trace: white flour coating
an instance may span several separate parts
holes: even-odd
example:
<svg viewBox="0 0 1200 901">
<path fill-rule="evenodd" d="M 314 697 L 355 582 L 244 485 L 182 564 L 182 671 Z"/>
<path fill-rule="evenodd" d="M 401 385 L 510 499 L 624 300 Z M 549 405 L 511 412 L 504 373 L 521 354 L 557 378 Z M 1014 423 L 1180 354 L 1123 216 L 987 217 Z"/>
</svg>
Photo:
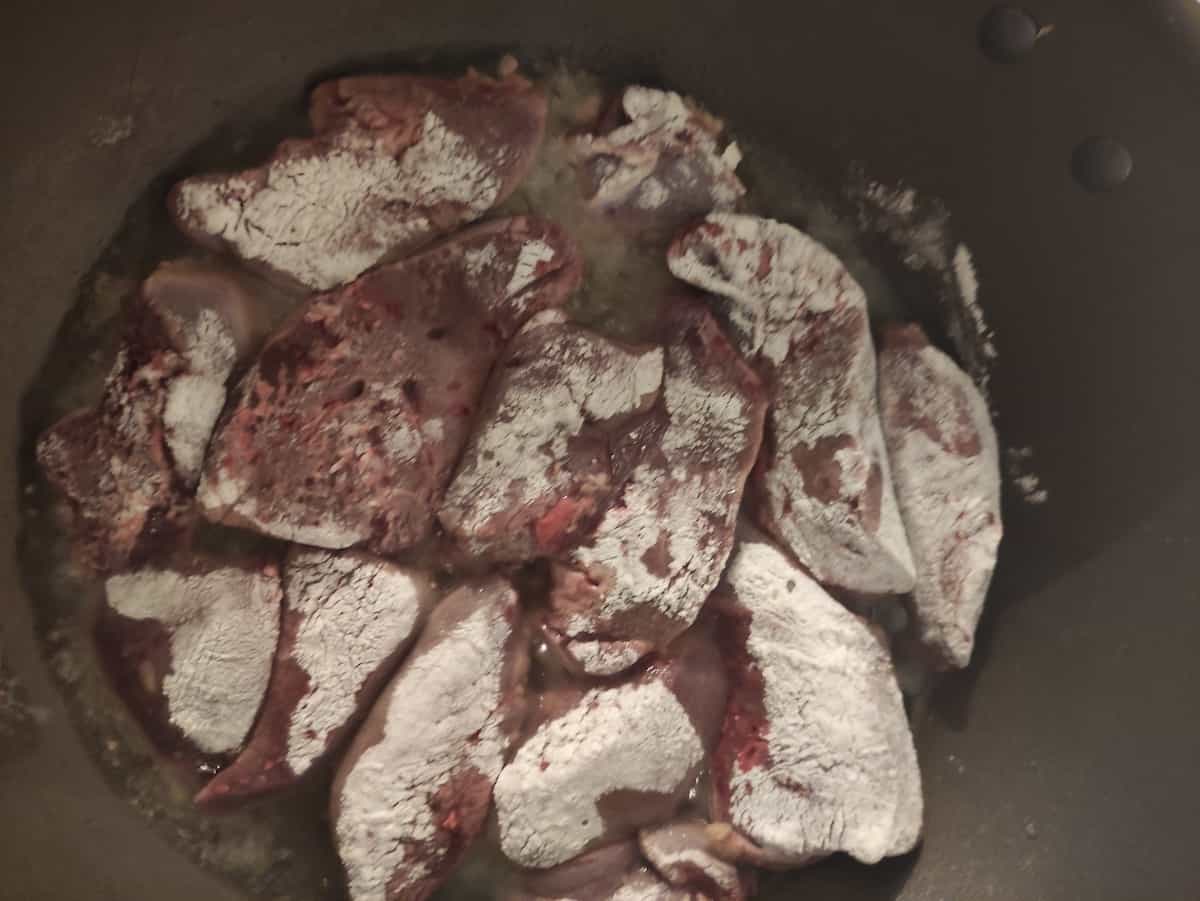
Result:
<svg viewBox="0 0 1200 901">
<path fill-rule="evenodd" d="M 719 890 L 719 897 L 727 898 L 742 897 L 741 883 L 736 865 L 721 859 L 707 850 L 706 824 L 700 820 L 671 822 L 641 830 L 638 837 L 639 845 L 643 855 L 663 878 L 672 885 L 685 885 L 694 881 L 695 874 L 704 874 Z"/>
<path fill-rule="evenodd" d="M 420 137 L 396 159 L 386 149 L 386 140 L 375 141 L 369 133 L 352 130 L 333 136 L 334 147 L 313 153 L 286 155 L 267 164 L 261 180 L 239 175 L 223 181 L 189 180 L 180 185 L 177 214 L 191 226 L 229 242 L 243 258 L 264 263 L 314 289 L 327 290 L 351 280 L 381 260 L 392 248 L 417 241 L 437 229 L 423 211 L 449 206 L 462 208 L 461 222 L 476 218 L 492 206 L 501 191 L 501 180 L 490 165 L 478 157 L 465 140 L 430 110 L 424 117 Z"/>
<path fill-rule="evenodd" d="M 232 516 L 245 522 L 264 534 L 291 542 L 334 550 L 342 550 L 363 542 L 372 537 L 368 528 L 349 528 L 333 519 L 317 523 L 304 523 L 289 519 L 260 516 L 258 509 L 258 498 L 248 494 L 248 485 L 242 480 L 225 472 L 223 468 L 209 467 L 202 476 L 197 493 L 197 500 L 202 510 L 215 514 L 222 522 Z"/>
<path fill-rule="evenodd" d="M 295 775 L 303 774 L 324 751 L 330 734 L 347 723 L 358 708 L 358 692 L 384 661 L 413 636 L 430 593 L 429 580 L 423 573 L 360 554 L 335 554 L 308 550 L 294 552 L 286 564 L 285 591 L 288 609 L 303 616 L 296 638 L 292 657 L 308 676 L 308 689 L 291 714 L 287 744 L 287 763 Z"/>
<path fill-rule="evenodd" d="M 532 318 L 515 340 L 528 357 L 520 367 L 503 369 L 500 376 L 506 380 L 496 413 L 477 431 L 445 496 L 443 511 L 453 511 L 455 533 L 477 553 L 486 550 L 490 542 L 482 531 L 493 517 L 537 503 L 552 503 L 572 488 L 573 477 L 567 467 L 570 441 L 588 425 L 648 408 L 661 385 L 663 360 L 660 348 L 636 354 L 588 330 L 569 324 L 559 311 L 547 311 Z M 501 542 L 512 539 L 508 534 L 497 536 Z"/>
<path fill-rule="evenodd" d="M 913 587 L 914 566 L 893 490 L 887 456 L 877 413 L 875 352 L 869 331 L 865 294 L 837 258 L 812 238 L 786 224 L 750 216 L 714 214 L 697 231 L 679 241 L 668 257 L 672 273 L 686 282 L 726 298 L 748 354 L 754 354 L 774 376 L 774 400 L 770 414 L 775 444 L 770 466 L 763 472 L 764 508 L 775 532 L 822 581 L 869 593 L 902 593 Z M 878 493 L 878 525 L 863 521 L 862 499 Z M 792 352 L 816 328 L 823 329 L 820 345 Z"/>
<path fill-rule="evenodd" d="M 1049 499 L 1049 491 L 1042 484 L 1040 476 L 1029 470 L 1034 451 L 1032 447 L 1008 447 L 1005 451 L 1005 467 L 1008 478 L 1016 488 L 1024 502 L 1031 505 L 1045 504 Z"/>
<path fill-rule="evenodd" d="M 587 674 L 597 676 L 611 676 L 623 672 L 639 661 L 645 652 L 639 645 L 627 642 L 613 641 L 578 640 L 569 642 L 568 649 L 571 656 Z"/>
<path fill-rule="evenodd" d="M 177 471 L 189 485 L 194 485 L 200 477 L 203 466 L 205 452 L 214 427 L 224 405 L 226 394 L 224 383 L 204 375 L 183 374 L 172 379 L 168 384 L 163 416 L 165 438 Z"/>
<path fill-rule="evenodd" d="M 965 244 L 958 244 L 953 260 L 953 267 L 957 284 L 967 313 L 974 328 L 974 339 L 988 360 L 996 359 L 998 354 L 994 341 L 994 332 L 987 324 L 978 298 L 979 290 L 979 282 L 971 253 Z"/>
<path fill-rule="evenodd" d="M 338 849 L 348 877 L 350 896 L 356 901 L 387 901 L 389 885 L 394 893 L 430 875 L 430 859 L 421 855 L 421 845 L 437 839 L 438 825 L 430 805 L 434 793 L 456 775 L 475 771 L 491 783 L 500 772 L 507 744 L 501 730 L 500 705 L 505 646 L 512 630 L 504 615 L 504 604 L 512 599 L 509 591 L 457 624 L 445 637 L 406 663 L 389 693 L 386 721 L 381 740 L 363 753 L 345 780 L 340 799 L 341 810 L 335 826 Z"/>
<path fill-rule="evenodd" d="M 885 349 L 881 355 L 879 393 L 889 453 L 892 461 L 897 495 L 918 571 L 913 597 L 922 638 L 943 653 L 952 664 L 964 667 L 970 659 L 975 631 L 986 597 L 1001 537 L 999 456 L 997 441 L 987 405 L 973 381 L 945 354 L 932 347 Z M 956 445 L 978 443 L 978 452 L 967 456 L 949 450 L 922 429 L 911 425 L 913 418 L 933 424 L 944 440 Z"/>
<path fill-rule="evenodd" d="M 696 183 L 691 188 L 702 188 L 709 191 L 712 209 L 730 209 L 746 192 L 735 173 L 742 156 L 734 143 L 721 150 L 718 140 L 722 125 L 676 93 L 639 86 L 626 87 L 622 100 L 623 109 L 631 121 L 604 135 L 585 135 L 574 138 L 573 149 L 581 157 L 604 157 L 608 166 L 599 183 L 591 203 L 604 209 L 630 204 L 651 211 L 665 204 L 671 192 L 654 174 L 665 156 L 688 159 L 690 176 Z"/>
<path fill-rule="evenodd" d="M 887 651 L 866 626 L 774 547 L 759 541 L 743 541 L 734 554 L 725 580 L 738 603 L 751 614 L 746 652 L 763 679 L 767 760 L 746 771 L 734 761 L 728 785 L 731 823 L 776 862 L 797 862 L 841 850 L 868 864 L 912 849 L 919 838 L 922 816 L 920 774 L 902 699 Z"/>
<path fill-rule="evenodd" d="M 195 486 L 201 474 L 205 452 L 226 398 L 226 383 L 237 359 L 237 349 L 234 337 L 225 319 L 212 309 L 200 309 L 194 319 L 186 319 L 160 307 L 159 313 L 173 328 L 181 345 L 179 352 L 187 364 L 188 371 L 169 380 L 163 415 L 164 434 L 177 471 L 189 486 Z"/>
<path fill-rule="evenodd" d="M 147 570 L 114 576 L 106 580 L 106 601 L 115 612 L 133 619 L 159 621 L 170 633 L 171 672 L 164 677 L 162 687 L 171 720 L 189 741 L 206 753 L 223 754 L 235 751 L 249 732 L 266 691 L 279 632 L 281 589 L 277 578 L 263 573 L 223 567 L 197 576 L 169 570 Z"/>
<path fill-rule="evenodd" d="M 523 243 L 514 267 L 513 273 L 506 287 L 505 295 L 513 298 L 537 280 L 537 271 L 540 264 L 552 262 L 556 256 L 556 250 L 541 240 L 535 239 Z"/>
<path fill-rule="evenodd" d="M 496 781 L 495 796 L 502 850 L 509 859 L 522 866 L 546 868 L 568 861 L 605 833 L 605 825 L 596 804 L 606 795 L 623 789 L 671 795 L 678 791 L 704 759 L 704 750 L 688 715 L 673 693 L 659 680 L 590 691 L 566 714 L 541 726 L 520 749 Z"/>
<path fill-rule="evenodd" d="M 570 561 L 584 570 L 602 573 L 607 586 L 598 610 L 570 616 L 565 630 L 572 636 L 596 631 L 596 619 L 606 620 L 640 607 L 649 607 L 684 626 L 692 624 L 718 580 L 730 548 L 721 531 L 732 530 L 742 490 L 740 459 L 752 440 L 752 402 L 728 384 L 722 386 L 702 370 L 686 348 L 671 345 L 663 383 L 664 409 L 670 419 L 660 442 L 666 466 L 652 458 L 635 467 L 623 492 L 623 503 L 609 506 L 589 543 L 571 552 Z M 666 573 L 659 571 L 654 548 L 666 550 Z"/>
<path fill-rule="evenodd" d="M 705 219 L 705 226 L 720 230 L 718 236 L 677 242 L 668 256 L 668 268 L 676 278 L 731 301 L 729 313 L 743 351 L 749 357 L 760 356 L 775 367 L 785 362 L 804 324 L 803 313 L 830 313 L 839 308 L 866 309 L 866 299 L 861 288 L 837 258 L 822 245 L 788 224 L 753 216 L 714 212 Z"/>
</svg>

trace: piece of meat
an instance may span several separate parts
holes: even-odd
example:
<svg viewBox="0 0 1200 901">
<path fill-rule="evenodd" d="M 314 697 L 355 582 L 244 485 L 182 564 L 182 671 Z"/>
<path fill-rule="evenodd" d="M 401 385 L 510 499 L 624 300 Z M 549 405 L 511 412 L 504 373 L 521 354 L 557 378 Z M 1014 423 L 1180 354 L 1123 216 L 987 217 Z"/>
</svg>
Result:
<svg viewBox="0 0 1200 901">
<path fill-rule="evenodd" d="M 428 897 L 445 879 L 482 828 L 491 802 L 492 789 L 523 715 L 523 688 L 527 667 L 527 639 L 519 625 L 517 594 L 505 580 L 495 577 L 465 585 L 446 597 L 434 610 L 416 646 L 371 711 L 340 766 L 332 788 L 332 817 L 337 848 L 347 874 L 352 901 L 417 901 Z"/>
<path fill-rule="evenodd" d="M 898 501 L 916 562 L 917 578 L 912 597 L 921 639 L 951 666 L 964 667 L 970 661 L 975 631 L 989 586 L 1002 534 L 998 445 L 987 404 L 975 384 L 948 356 L 931 346 L 918 325 L 892 327 L 885 336 L 879 362 L 879 394 L 883 427 L 894 475 Z"/>
<path fill-rule="evenodd" d="M 619 898 L 628 901 L 702 901 L 706 896 L 678 890 L 660 881 L 640 860 L 635 841 L 626 841 L 596 849 L 551 869 L 540 871 L 528 870 L 521 873 L 514 888 L 504 895 L 506 901 L 612 901 Z"/>
<path fill-rule="evenodd" d="M 670 817 L 683 801 L 714 746 L 724 710 L 726 687 L 718 653 L 707 628 L 697 628 L 682 636 L 663 657 L 634 678 L 588 691 L 555 717 L 540 722 L 501 774 L 495 790 L 501 849 L 515 865 L 532 868 L 553 868 L 595 847 L 633 836 L 639 827 Z"/>
<path fill-rule="evenodd" d="M 662 350 L 629 348 L 567 321 L 560 311 L 547 311 L 534 318 L 514 337 L 489 386 L 475 430 L 442 503 L 438 517 L 451 536 L 468 552 L 490 560 L 519 562 L 559 552 L 575 541 L 584 527 L 592 525 L 623 477 L 613 466 L 613 446 L 628 429 L 631 418 L 649 410 L 657 399 L 662 379 Z"/>
<path fill-rule="evenodd" d="M 564 555 L 554 567 L 548 628 L 559 635 L 568 652 L 579 641 L 581 664 L 600 656 L 611 671 L 611 661 L 663 646 L 693 623 L 719 578 L 729 553 L 745 480 L 759 450 L 766 400 L 760 383 L 701 305 L 678 301 L 668 315 L 662 397 L 654 421 L 631 436 L 630 442 L 638 448 L 638 463 L 590 537 Z M 614 651 L 593 645 L 595 641 L 618 643 Z"/>
<path fill-rule="evenodd" d="M 520 216 L 481 224 L 430 250 L 376 270 L 337 292 L 314 297 L 269 341 L 240 386 L 238 404 L 219 426 L 198 496 L 204 514 L 212 520 L 327 549 L 361 546 L 386 555 L 412 546 L 429 535 L 436 506 L 468 434 L 489 369 L 506 341 L 528 316 L 565 301 L 580 279 L 580 261 L 574 245 L 557 225 Z"/>
<path fill-rule="evenodd" d="M 124 700 L 158 746 L 171 754 L 190 748 L 209 758 L 235 754 L 251 729 L 266 692 L 279 635 L 282 593 L 277 566 L 270 564 L 231 563 L 191 555 L 163 567 L 149 567 L 109 577 L 105 583 L 106 608 L 96 628 L 99 653 Z"/>
<path fill-rule="evenodd" d="M 749 862 L 771 866 L 799 866 L 840 850 L 868 864 L 912 849 L 919 839 L 922 816 L 920 772 L 901 696 L 888 652 L 867 625 L 824 592 L 812 578 L 767 541 L 743 535 L 713 603 L 726 615 L 720 633 L 731 680 L 731 695 L 718 749 L 713 759 L 714 822 L 728 822 L 743 840 L 722 842 L 723 853 L 734 851 Z"/>
<path fill-rule="evenodd" d="M 311 289 L 326 290 L 345 284 L 390 256 L 412 250 L 479 217 L 508 197 L 528 172 L 542 139 L 547 107 L 543 93 L 515 73 L 496 80 L 472 72 L 456 80 L 419 76 L 370 76 L 341 78 L 319 85 L 313 92 L 310 111 L 315 137 L 284 141 L 267 164 L 243 172 L 195 176 L 175 186 L 168 200 L 170 213 L 183 232 L 207 247 L 229 250 L 256 267 Z"/>
<path fill-rule="evenodd" d="M 277 790 L 294 783 L 332 750 L 373 701 L 418 632 L 424 616 L 436 597 L 429 574 L 355 552 L 336 553 L 294 546 L 290 550 L 284 568 L 284 609 L 280 640 L 274 661 L 268 693 L 245 750 L 197 794 L 197 804 L 212 805 Z"/>
<path fill-rule="evenodd" d="M 87 562 L 101 572 L 112 572 L 140 563 L 184 529 L 209 438 L 225 402 L 227 380 L 238 361 L 246 356 L 262 336 L 273 294 L 264 284 L 216 266 L 190 261 L 163 263 L 143 284 L 139 295 L 126 311 L 123 340 L 97 406 L 72 413 L 46 431 L 38 441 L 37 458 L 45 474 L 70 504 L 78 547 Z"/>
<path fill-rule="evenodd" d="M 642 853 L 663 879 L 672 886 L 691 890 L 713 901 L 744 901 L 750 894 L 746 884 L 749 880 L 743 877 L 736 865 L 717 856 L 709 849 L 708 824 L 702 820 L 684 818 L 641 830 L 638 841 Z"/>
<path fill-rule="evenodd" d="M 914 566 L 896 501 L 877 410 L 875 358 L 864 293 L 837 258 L 810 237 L 783 223 L 749 216 L 714 215 L 678 239 L 668 253 L 669 268 L 678 278 L 722 298 L 745 350 L 766 379 L 772 397 L 764 451 L 754 476 L 755 513 L 760 524 L 783 544 L 823 583 L 870 594 L 904 593 L 913 588 Z"/>
<path fill-rule="evenodd" d="M 723 123 L 678 93 L 631 85 L 622 92 L 621 107 L 626 121 L 605 134 L 576 136 L 570 143 L 582 191 L 593 207 L 613 214 L 638 227 L 669 231 L 711 211 L 734 209 L 746 191 L 735 172 L 742 156 L 735 142 L 722 147 Z"/>
</svg>

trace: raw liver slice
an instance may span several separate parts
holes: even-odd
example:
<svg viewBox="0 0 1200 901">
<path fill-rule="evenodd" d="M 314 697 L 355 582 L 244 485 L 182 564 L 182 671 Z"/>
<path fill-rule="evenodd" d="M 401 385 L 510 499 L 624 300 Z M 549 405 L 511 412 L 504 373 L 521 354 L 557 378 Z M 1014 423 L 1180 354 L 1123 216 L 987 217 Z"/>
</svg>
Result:
<svg viewBox="0 0 1200 901">
<path fill-rule="evenodd" d="M 911 850 L 919 839 L 922 816 L 920 773 L 906 715 L 888 651 L 864 622 L 849 612 L 780 551 L 764 541 L 743 536 L 713 602 L 726 615 L 722 630 L 725 659 L 730 671 L 731 694 L 721 738 L 713 763 L 714 822 L 728 822 L 744 840 L 727 842 L 750 862 L 772 866 L 800 865 L 841 850 L 866 863 Z"/>
<path fill-rule="evenodd" d="M 733 543 L 733 532 L 744 483 L 759 449 L 765 405 L 763 387 L 701 305 L 678 301 L 670 312 L 662 394 L 655 420 L 630 438 L 639 450 L 639 462 L 589 538 L 565 554 L 554 569 L 548 628 L 559 636 L 568 652 L 576 641 L 583 645 L 585 661 L 598 655 L 594 641 L 615 642 L 626 656 L 664 645 L 691 625 L 717 582 Z"/>
<path fill-rule="evenodd" d="M 268 693 L 247 745 L 237 759 L 208 783 L 195 799 L 201 804 L 215 804 L 277 790 L 295 782 L 331 751 L 372 702 L 418 632 L 425 613 L 436 597 L 428 573 L 355 552 L 336 553 L 292 546 L 284 570 L 284 610 L 280 641 L 274 660 Z"/>
<path fill-rule="evenodd" d="M 544 130 L 547 103 L 541 91 L 517 74 L 494 80 L 473 72 L 456 80 L 417 76 L 369 76 L 337 79 L 320 85 L 313 91 L 310 114 L 316 136 L 285 141 L 265 165 L 239 173 L 206 175 L 186 179 L 173 189 L 167 206 L 184 233 L 206 246 L 231 250 L 251 264 L 314 290 L 327 290 L 349 282 L 390 255 L 411 250 L 476 219 L 509 196 L 530 169 Z"/>
<path fill-rule="evenodd" d="M 987 405 L 975 384 L 949 357 L 932 346 L 917 325 L 890 328 L 885 337 L 879 363 L 879 394 L 883 427 L 892 464 L 898 500 L 916 563 L 917 575 L 913 596 L 920 637 L 948 664 L 963 668 L 970 660 L 976 626 L 984 604 L 1002 534 L 997 440 Z"/>
<path fill-rule="evenodd" d="M 837 258 L 805 234 L 785 224 L 757 217 L 715 214 L 677 240 L 669 252 L 669 268 L 678 278 L 723 298 L 741 342 L 770 386 L 771 404 L 764 451 L 754 477 L 757 520 L 824 583 L 869 594 L 904 593 L 913 587 L 914 567 L 896 501 L 877 410 L 876 365 L 864 293 Z"/>
<path fill-rule="evenodd" d="M 491 380 L 477 426 L 439 511 L 440 520 L 459 545 L 476 556 L 499 561 L 522 561 L 564 550 L 598 515 L 623 478 L 614 465 L 614 445 L 627 430 L 631 418 L 648 410 L 657 399 L 662 378 L 662 350 L 628 348 L 565 320 L 559 311 L 548 311 L 534 318 L 516 335 Z"/>
<path fill-rule="evenodd" d="M 495 790 L 501 849 L 519 867 L 553 868 L 599 845 L 631 837 L 639 827 L 671 816 L 690 788 L 715 742 L 724 710 L 725 684 L 718 653 L 705 630 L 693 630 L 679 639 L 662 659 L 634 678 L 588 691 L 564 710 L 539 723 L 502 772 Z"/>
<path fill-rule="evenodd" d="M 492 788 L 523 714 L 523 687 L 527 663 L 516 593 L 506 581 L 495 577 L 458 588 L 436 607 L 416 646 L 373 708 L 339 767 L 332 789 L 332 820 L 337 848 L 347 874 L 352 901 L 418 901 L 428 897 L 449 874 L 483 826 L 491 801 Z"/>
<path fill-rule="evenodd" d="M 142 720 L 154 742 L 171 754 L 188 747 L 210 757 L 233 754 L 240 748 L 255 719 L 265 695 L 279 635 L 282 592 L 276 566 L 227 565 L 208 558 L 191 557 L 164 567 L 146 568 L 109 577 L 105 584 L 107 610 L 101 622 L 100 650 L 128 706 Z"/>
<path fill-rule="evenodd" d="M 436 505 L 466 438 L 488 373 L 505 342 L 529 315 L 564 302 L 579 281 L 580 263 L 574 244 L 556 225 L 520 216 L 481 224 L 428 251 L 377 269 L 339 291 L 313 298 L 269 341 L 241 385 L 239 402 L 218 428 L 199 493 L 202 510 L 212 520 L 246 527 L 283 539 L 331 549 L 360 546 L 386 555 L 409 547 L 428 537 Z"/>
<path fill-rule="evenodd" d="M 621 96 L 621 110 L 628 121 L 605 134 L 576 136 L 571 145 L 583 192 L 594 207 L 613 213 L 641 228 L 673 229 L 713 210 L 733 209 L 746 191 L 734 172 L 742 157 L 735 143 L 721 147 L 723 123 L 677 93 L 630 85 Z"/>
<path fill-rule="evenodd" d="M 126 312 L 125 335 L 97 407 L 74 412 L 43 433 L 36 454 L 46 477 L 69 499 L 79 548 L 89 563 L 102 572 L 117 571 L 145 560 L 157 548 L 186 528 L 190 505 L 209 438 L 225 402 L 227 378 L 262 335 L 269 289 L 256 281 L 215 266 L 186 261 L 162 264 L 142 285 L 140 295 Z"/>
</svg>

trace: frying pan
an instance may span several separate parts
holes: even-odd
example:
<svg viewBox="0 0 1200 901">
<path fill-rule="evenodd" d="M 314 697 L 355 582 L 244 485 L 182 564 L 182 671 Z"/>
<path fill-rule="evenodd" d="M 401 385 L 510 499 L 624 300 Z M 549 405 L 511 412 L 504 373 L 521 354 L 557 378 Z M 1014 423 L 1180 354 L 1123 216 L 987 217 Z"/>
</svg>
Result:
<svg viewBox="0 0 1200 901">
<path fill-rule="evenodd" d="M 215 0 L 189 5 L 133 0 L 96 4 L 8 0 L 0 46 L 4 138 L 0 145 L 0 345 L 3 349 L 0 505 L 0 642 L 34 718 L 0 740 L 0 899 L 226 900 L 241 897 L 112 793 L 63 706 L 33 637 L 35 616 L 17 567 L 21 403 L 84 276 L 132 207 L 161 188 L 155 177 L 204 160 L 188 150 L 205 143 L 252 146 L 271 111 L 300 108 L 301 90 L 316 75 L 483 51 L 560 52 L 618 78 L 647 79 L 690 92 L 820 180 L 836 183 L 853 160 L 881 181 L 904 181 L 949 207 L 955 235 L 973 249 L 1000 356 L 991 386 L 1004 446 L 1029 448 L 1050 502 L 1035 507 L 1006 496 L 1007 536 L 974 661 L 968 671 L 942 680 L 917 724 L 927 799 L 926 839 L 919 854 L 871 869 L 837 861 L 766 881 L 767 896 L 836 899 L 1187 899 L 1200 897 L 1200 870 L 1194 865 L 1200 762 L 1199 529 L 1200 359 L 1192 345 L 1200 320 L 1200 224 L 1199 5 L 1189 0 L 1030 0 L 1030 13 L 1053 30 L 1008 65 L 994 62 L 979 47 L 987 0 L 733 2 L 610 0 L 604 3 L 363 0 Z M 1128 152 L 1133 174 L 1110 169 L 1076 147 L 1094 135 L 1113 138 Z"/>
</svg>

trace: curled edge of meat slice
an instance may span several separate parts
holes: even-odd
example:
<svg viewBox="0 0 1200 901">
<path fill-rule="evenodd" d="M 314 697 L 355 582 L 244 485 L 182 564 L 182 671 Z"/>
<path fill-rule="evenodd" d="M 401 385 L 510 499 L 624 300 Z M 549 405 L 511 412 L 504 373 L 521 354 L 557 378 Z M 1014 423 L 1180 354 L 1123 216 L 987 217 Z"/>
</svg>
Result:
<svg viewBox="0 0 1200 901">
<path fill-rule="evenodd" d="M 899 504 L 918 569 L 913 598 L 919 633 L 923 642 L 951 667 L 965 667 L 971 658 L 975 631 L 983 609 L 1003 531 L 998 443 L 986 400 L 973 381 L 946 354 L 931 345 L 918 325 L 889 327 L 880 353 L 879 394 L 884 432 L 891 457 Z"/>
<path fill-rule="evenodd" d="M 209 782 L 196 796 L 197 805 L 214 808 L 291 786 L 336 748 L 376 697 L 418 633 L 426 612 L 437 598 L 428 573 L 356 552 L 335 553 L 292 545 L 284 567 L 284 607 L 279 644 L 274 659 L 267 694 L 247 744 L 236 759 Z"/>
<path fill-rule="evenodd" d="M 482 829 L 491 803 L 492 789 L 523 718 L 528 643 L 514 590 L 503 578 L 491 577 L 462 585 L 437 605 L 414 649 L 374 705 L 339 767 L 332 786 L 331 811 L 335 842 L 344 867 L 353 901 L 422 901 L 445 880 Z"/>
<path fill-rule="evenodd" d="M 265 164 L 242 172 L 194 176 L 174 186 L 167 206 L 177 226 L 193 240 L 212 249 L 230 251 L 284 283 L 322 291 L 339 286 L 394 255 L 407 252 L 476 219 L 507 198 L 530 171 L 544 132 L 548 104 L 543 92 L 526 79 L 511 72 L 495 80 L 473 71 L 458 79 L 410 75 L 343 77 L 315 87 L 309 108 L 315 136 L 284 141 Z"/>
<path fill-rule="evenodd" d="M 896 500 L 891 470 L 878 416 L 875 355 L 864 292 L 836 256 L 806 234 L 784 223 L 747 215 L 714 214 L 677 239 L 668 252 L 668 266 L 676 277 L 714 295 L 729 317 L 739 341 L 766 380 L 772 399 L 764 450 L 752 479 L 755 518 L 824 583 L 865 594 L 896 594 L 912 590 L 915 566 Z"/>
<path fill-rule="evenodd" d="M 266 284 L 222 266 L 185 259 L 161 264 L 142 284 L 138 295 L 125 310 L 125 332 L 97 406 L 71 413 L 41 434 L 35 453 L 45 476 L 69 503 L 76 548 L 89 566 L 101 572 L 115 572 L 147 560 L 190 526 L 191 502 L 209 440 L 225 402 L 227 381 L 235 368 L 257 345 L 284 301 Z"/>
<path fill-rule="evenodd" d="M 769 867 L 799 867 L 836 852 L 844 852 L 867 864 L 912 850 L 920 839 L 923 810 L 920 772 L 902 698 L 888 651 L 867 624 L 846 610 L 782 552 L 745 529 L 714 603 L 723 615 L 723 639 L 732 688 L 718 749 L 713 758 L 714 803 L 711 848 L 721 856 Z"/>
</svg>

